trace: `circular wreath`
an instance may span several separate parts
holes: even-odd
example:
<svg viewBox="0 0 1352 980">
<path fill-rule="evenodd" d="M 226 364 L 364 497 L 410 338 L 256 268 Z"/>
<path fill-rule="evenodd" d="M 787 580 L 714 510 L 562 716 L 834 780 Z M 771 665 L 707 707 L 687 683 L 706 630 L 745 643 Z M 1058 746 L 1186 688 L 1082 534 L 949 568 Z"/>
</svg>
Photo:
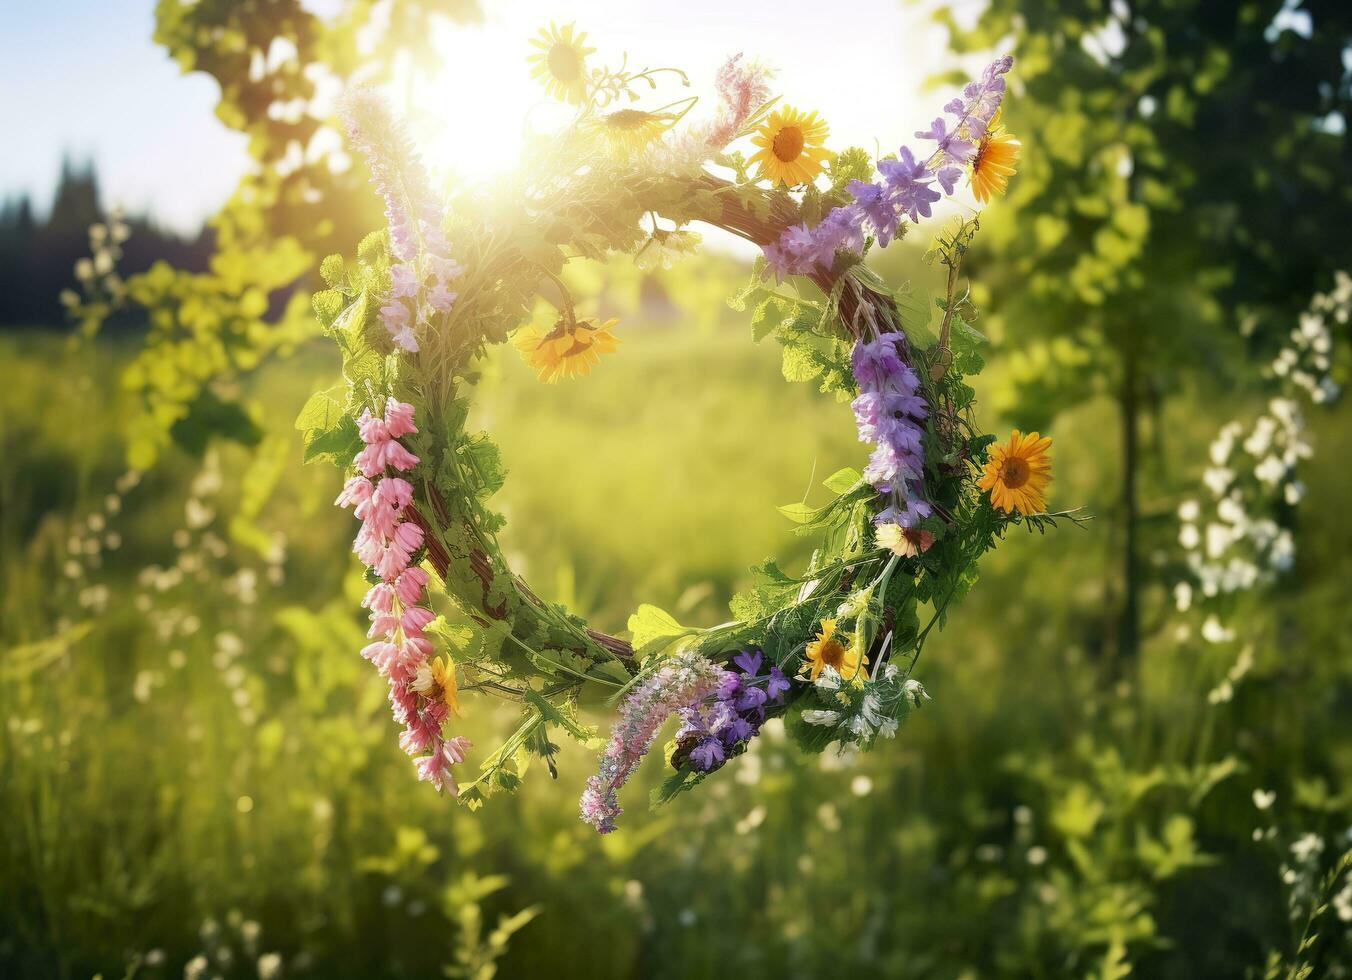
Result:
<svg viewBox="0 0 1352 980">
<path fill-rule="evenodd" d="M 933 304 L 918 290 L 888 286 L 862 262 L 866 252 L 898 238 L 965 182 L 978 204 L 1004 189 L 1019 150 L 998 119 L 1010 58 L 995 61 L 916 138 L 929 143 L 874 162 L 864 150 L 827 151 L 825 122 L 771 98 L 768 71 L 735 55 L 717 74 L 718 111 L 701 122 L 687 122 L 693 98 L 645 109 L 640 103 L 679 71 L 594 68 L 584 34 L 551 26 L 534 41 L 533 69 L 550 94 L 578 109 L 567 128 L 531 139 L 523 172 L 493 189 L 437 196 L 403 127 L 379 96 L 363 90 L 347 95 L 343 120 L 387 205 L 388 229 L 367 236 L 353 265 L 334 255 L 320 269 L 329 287 L 313 299 L 320 323 L 343 351 L 344 382 L 309 399 L 297 426 L 306 432 L 306 455 L 355 468 L 337 501 L 363 521 L 353 548 L 368 568 L 371 643 L 362 652 L 388 681 L 393 712 L 421 777 L 475 807 L 493 791 L 515 788 L 528 756 L 543 756 L 555 775 L 551 729 L 602 745 L 577 714 L 578 697 L 589 687 L 607 691 L 620 715 L 581 797 L 582 817 L 604 833 L 620 812 L 617 794 L 670 715 L 680 718 L 657 803 L 687 789 L 745 749 L 768 719 L 779 717 L 806 751 L 853 743 L 867 749 L 928 695 L 912 674 L 926 639 L 976 579 L 976 563 L 1012 523 L 1041 528 L 1063 515 L 1045 513 L 1049 439 L 1016 432 L 1000 446 L 974 424 L 969 377 L 982 367 L 971 306 L 958 292 L 961 265 L 979 225 L 971 207 L 938 234 L 931 255 L 947 268 L 947 292 Z M 568 260 L 628 254 L 663 262 L 699 241 L 688 226 L 701 222 L 727 230 L 763 249 L 752 283 L 734 305 L 753 304 L 756 336 L 773 335 L 784 347 L 785 373 L 851 402 L 861 440 L 873 447 L 866 464 L 828 478 L 829 504 L 780 508 L 800 532 L 820 539 L 809 566 L 795 575 L 770 561 L 753 568 L 753 586 L 732 600 L 732 621 L 707 629 L 683 626 L 654 606 L 639 607 L 623 636 L 603 632 L 539 595 L 508 567 L 496 538 L 505 521 L 489 505 L 505 474 L 491 437 L 465 426 L 481 356 L 508 338 L 544 382 L 581 376 L 616 348 L 615 323 L 579 317 L 560 275 Z M 522 705 L 522 722 L 463 787 L 453 775 L 473 746 L 450 732 L 462 693 L 501 695 Z M 541 295 L 558 309 L 552 323 L 537 327 L 525 322 Z"/>
</svg>

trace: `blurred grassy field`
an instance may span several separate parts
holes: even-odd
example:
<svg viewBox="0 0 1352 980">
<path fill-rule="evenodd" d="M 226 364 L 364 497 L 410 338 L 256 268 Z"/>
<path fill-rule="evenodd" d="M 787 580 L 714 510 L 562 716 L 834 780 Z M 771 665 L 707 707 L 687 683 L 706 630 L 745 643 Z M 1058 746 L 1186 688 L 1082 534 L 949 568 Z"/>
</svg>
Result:
<svg viewBox="0 0 1352 980">
<path fill-rule="evenodd" d="M 1094 403 L 1057 424 L 1055 505 L 1084 504 L 1101 519 L 1045 538 L 1020 534 L 985 564 L 983 582 L 926 654 L 919 675 L 936 700 L 872 756 L 802 759 L 771 729 L 728 773 L 655 815 L 643 806 L 654 766 L 630 790 L 621 831 L 601 840 L 576 819 L 576 796 L 594 760 L 583 749 L 565 748 L 558 783 L 533 770 L 522 792 L 473 815 L 419 786 L 398 748 L 379 680 L 356 653 L 364 641 L 350 517 L 329 506 L 340 478 L 332 468 L 302 468 L 290 422 L 310 391 L 337 369 L 318 349 L 264 370 L 249 386 L 267 435 L 258 453 L 223 446 L 199 460 L 177 454 L 135 484 L 123 474 L 121 433 L 132 409 L 116 386 L 123 350 L 105 343 L 72 351 L 48 334 L 0 337 L 0 615 L 0 814 L 0 974 L 7 976 L 442 976 L 513 976 L 611 977 L 1109 975 L 1129 952 L 1140 976 L 1236 976 L 1291 940 L 1280 868 L 1292 840 L 1312 831 L 1333 850 L 1349 826 L 1351 615 L 1343 595 L 1352 564 L 1341 461 L 1352 448 L 1348 410 L 1313 420 L 1318 447 L 1297 575 L 1274 603 L 1237 612 L 1243 643 L 1208 647 L 1171 615 L 1162 579 L 1145 594 L 1151 639 L 1137 676 L 1105 684 L 1099 659 L 1113 609 L 1115 462 L 1112 410 Z M 656 326 L 626 329 L 622 351 L 583 383 L 542 387 L 511 357 L 490 369 L 477 409 L 509 460 L 504 545 L 539 590 L 616 630 L 640 600 L 699 624 L 720 621 L 749 564 L 771 554 L 800 563 L 812 544 L 792 537 L 773 505 L 801 499 L 837 467 L 860 463 L 848 409 L 780 379 L 776 349 L 752 346 L 740 331 L 696 335 Z M 1151 568 L 1163 569 L 1176 489 L 1191 479 L 1224 407 L 1194 402 L 1164 419 L 1144 503 L 1158 527 Z M 502 708 L 471 701 L 468 734 L 486 743 L 509 722 Z M 1207 701 L 1244 646 L 1255 661 L 1228 701 Z M 1250 796 L 1263 786 L 1279 791 L 1272 813 L 1257 812 Z"/>
</svg>

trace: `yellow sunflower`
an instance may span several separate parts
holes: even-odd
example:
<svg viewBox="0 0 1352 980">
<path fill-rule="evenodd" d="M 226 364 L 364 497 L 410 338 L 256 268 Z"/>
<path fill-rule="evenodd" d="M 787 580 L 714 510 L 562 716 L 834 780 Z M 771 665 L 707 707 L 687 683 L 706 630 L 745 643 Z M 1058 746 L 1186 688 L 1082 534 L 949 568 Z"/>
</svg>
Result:
<svg viewBox="0 0 1352 980">
<path fill-rule="evenodd" d="M 458 687 L 456 682 L 454 661 L 447 657 L 440 657 L 420 664 L 414 679 L 410 684 L 410 688 L 429 700 L 444 702 L 453 714 L 460 715 L 460 709 L 458 703 Z"/>
<path fill-rule="evenodd" d="M 600 138 L 613 156 L 623 158 L 639 153 L 671 127 L 678 117 L 672 113 L 628 108 L 601 114 L 589 121 L 588 128 Z"/>
<path fill-rule="evenodd" d="M 560 28 L 552 22 L 548 28 L 542 28 L 537 36 L 530 43 L 539 50 L 527 59 L 532 66 L 531 76 L 542 81 L 548 95 L 570 104 L 581 105 L 587 94 L 586 57 L 597 49 L 584 46 L 586 32 L 575 32 L 573 23 Z"/>
<path fill-rule="evenodd" d="M 599 362 L 600 355 L 614 352 L 620 341 L 609 332 L 618 321 L 613 318 L 599 325 L 593 320 L 584 319 L 577 322 L 569 317 L 562 317 L 556 323 L 553 329 L 545 334 L 533 326 L 526 326 L 517 330 L 512 342 L 528 365 L 537 370 L 539 381 L 553 383 L 563 378 L 585 375 Z"/>
<path fill-rule="evenodd" d="M 823 619 L 818 637 L 807 645 L 803 669 L 808 671 L 811 680 L 815 681 L 827 665 L 834 668 L 844 680 L 853 680 L 868 663 L 868 658 L 850 647 L 848 641 L 842 642 L 835 634 L 837 619 Z"/>
<path fill-rule="evenodd" d="M 1041 437 L 1037 431 L 1025 435 L 1015 428 L 1007 444 L 993 446 L 978 487 L 989 491 L 993 506 L 1001 509 L 1007 514 L 1014 510 L 1024 515 L 1042 513 L 1046 505 L 1045 491 L 1051 480 L 1051 459 L 1047 452 L 1052 442 L 1051 437 Z"/>
<path fill-rule="evenodd" d="M 1019 160 L 1020 142 L 1005 130 L 998 113 L 977 145 L 972 162 L 969 184 L 976 200 L 984 205 L 993 195 L 1002 193 L 1007 189 L 1008 178 L 1016 173 L 1016 165 Z"/>
<path fill-rule="evenodd" d="M 834 155 L 823 147 L 829 132 L 826 123 L 813 112 L 805 113 L 786 106 L 771 113 L 753 138 L 753 143 L 761 148 L 751 156 L 750 162 L 758 164 L 760 177 L 770 179 L 772 183 L 793 186 L 809 182 L 823 170 L 824 164 Z"/>
</svg>

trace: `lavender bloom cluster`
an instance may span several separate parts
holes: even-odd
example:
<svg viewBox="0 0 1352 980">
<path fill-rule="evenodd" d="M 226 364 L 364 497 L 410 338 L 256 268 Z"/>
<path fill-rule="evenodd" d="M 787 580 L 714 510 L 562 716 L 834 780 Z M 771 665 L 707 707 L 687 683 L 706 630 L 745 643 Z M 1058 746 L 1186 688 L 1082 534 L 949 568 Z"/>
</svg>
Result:
<svg viewBox="0 0 1352 980">
<path fill-rule="evenodd" d="M 626 698 L 600 761 L 597 774 L 590 778 L 580 800 L 581 817 L 601 834 L 615 830 L 615 819 L 623 812 L 618 803 L 618 791 L 637 768 L 664 721 L 672 714 L 698 705 L 719 688 L 727 672 L 705 658 L 694 654 L 685 654 L 674 657 L 635 687 Z"/>
<path fill-rule="evenodd" d="M 397 346 L 412 353 L 420 350 L 413 328 L 437 315 L 449 312 L 458 294 L 450 289 L 450 283 L 463 274 L 464 268 L 451 257 L 451 247 L 442 230 L 443 212 L 431 188 L 431 182 L 408 133 L 380 95 L 361 88 L 347 95 L 342 113 L 351 143 L 365 155 L 374 185 L 385 200 L 392 254 L 400 262 L 391 267 L 392 287 L 388 302 L 380 309 L 381 319 Z"/>
<path fill-rule="evenodd" d="M 957 118 L 951 125 L 940 115 L 927 130 L 915 132 L 916 138 L 934 142 L 937 147 L 926 156 L 917 156 L 909 146 L 901 146 L 896 159 L 881 160 L 877 167 L 883 179 L 877 182 L 852 180 L 847 188 L 854 202 L 831 210 L 815 228 L 802 224 L 786 229 L 777 242 L 764 246 L 765 257 L 780 282 L 787 275 L 806 275 L 821 267 L 830 269 L 837 252 L 863 253 L 865 230 L 870 228 L 881 248 L 895 239 L 904 218 L 914 223 L 932 216 L 932 205 L 956 190 L 956 184 L 1002 102 L 1006 87 L 1004 76 L 1011 68 L 1014 60 L 1006 55 L 987 66 L 979 79 L 968 84 L 961 95 L 944 106 L 944 112 Z"/>
<path fill-rule="evenodd" d="M 893 501 L 875 518 L 877 523 L 895 523 L 903 527 L 913 527 L 933 512 L 924 497 L 923 476 L 923 424 L 929 409 L 920 391 L 920 381 L 914 370 L 901 359 L 900 352 L 905 350 L 905 337 L 899 333 L 884 333 L 872 342 L 857 341 L 852 354 L 852 368 L 860 393 L 852 403 L 861 441 L 876 444 L 863 477 L 880 493 L 890 495 Z"/>
<path fill-rule="evenodd" d="M 686 751 L 693 768 L 701 772 L 711 772 L 721 767 L 734 750 L 757 735 L 766 718 L 767 705 L 780 705 L 791 684 L 777 665 L 771 665 L 766 673 L 762 674 L 763 652 L 752 647 L 742 652 L 732 661 L 740 670 L 724 670 L 713 697 L 699 704 L 687 706 L 680 711 L 682 724 L 676 735 L 678 752 Z"/>
</svg>

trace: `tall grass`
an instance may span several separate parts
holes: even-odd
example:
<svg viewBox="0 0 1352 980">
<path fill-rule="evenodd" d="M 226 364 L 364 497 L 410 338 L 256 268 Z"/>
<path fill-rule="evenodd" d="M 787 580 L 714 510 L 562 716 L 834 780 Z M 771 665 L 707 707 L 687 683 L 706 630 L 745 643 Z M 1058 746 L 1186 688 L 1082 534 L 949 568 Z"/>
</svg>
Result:
<svg viewBox="0 0 1352 980">
<path fill-rule="evenodd" d="M 746 757 L 668 810 L 645 812 L 658 760 L 627 793 L 622 830 L 602 840 L 576 819 L 575 798 L 594 759 L 576 747 L 562 751 L 559 782 L 532 770 L 522 792 L 472 815 L 418 784 L 399 749 L 378 680 L 356 654 L 364 640 L 348 518 L 331 506 L 337 472 L 301 466 L 288 426 L 312 385 L 335 369 L 316 352 L 266 372 L 251 385 L 269 439 L 259 454 L 225 446 L 198 460 L 176 455 L 132 487 L 119 461 L 129 407 L 117 391 L 115 346 L 77 352 L 30 336 L 1 347 L 0 624 L 0 974 L 22 976 L 216 975 L 410 976 L 475 975 L 594 977 L 1116 975 L 1129 962 L 1144 976 L 1236 976 L 1293 947 L 1289 904 L 1315 875 L 1289 848 L 1311 831 L 1331 856 L 1352 818 L 1347 731 L 1352 614 L 1341 600 L 1351 563 L 1340 461 L 1352 447 L 1347 411 L 1321 421 L 1299 572 L 1285 592 L 1237 615 L 1243 641 L 1218 649 L 1181 634 L 1160 576 L 1146 592 L 1152 636 L 1137 675 L 1105 683 L 1098 657 L 1114 603 L 1113 459 L 1109 408 L 1093 404 L 1057 425 L 1057 504 L 1083 503 L 1102 516 L 1087 530 L 1014 539 L 990 560 L 975 593 L 925 655 L 919 674 L 936 700 L 872 756 L 801 758 L 772 727 Z M 654 601 L 693 623 L 717 622 L 750 564 L 769 554 L 800 563 L 812 544 L 792 537 L 773 506 L 818 493 L 813 483 L 860 458 L 846 407 L 779 379 L 776 353 L 727 334 L 696 337 L 636 326 L 621 351 L 584 383 L 541 387 L 510 357 L 490 370 L 477 410 L 509 460 L 504 543 L 536 588 L 617 630 L 638 601 Z M 1157 573 L 1167 555 L 1168 511 L 1216 420 L 1200 402 L 1167 422 L 1163 482 L 1146 493 L 1159 525 Z M 500 707 L 470 701 L 467 733 L 485 745 L 507 722 Z M 1325 966 L 1347 951 L 1345 929 L 1330 912 L 1316 951 Z M 1254 664 L 1225 702 L 1207 699 L 1246 646 Z M 265 500 L 252 487 L 271 460 L 277 469 Z M 1255 808 L 1254 789 L 1277 791 L 1272 809 Z"/>
</svg>

